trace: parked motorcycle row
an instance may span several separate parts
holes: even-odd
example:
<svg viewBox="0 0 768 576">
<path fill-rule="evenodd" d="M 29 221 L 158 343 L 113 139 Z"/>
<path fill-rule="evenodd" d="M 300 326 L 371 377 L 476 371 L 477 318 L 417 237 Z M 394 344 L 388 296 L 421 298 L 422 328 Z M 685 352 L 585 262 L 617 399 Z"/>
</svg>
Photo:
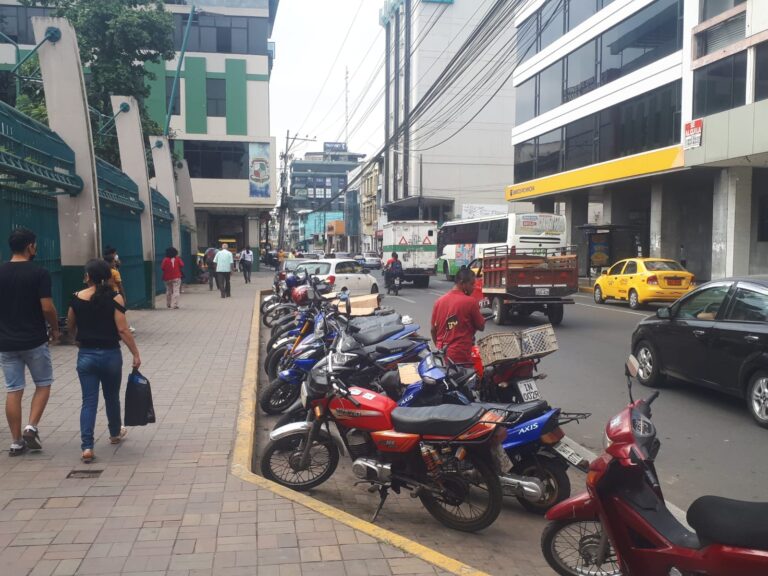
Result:
<svg viewBox="0 0 768 576">
<path fill-rule="evenodd" d="M 390 493 L 409 492 L 438 522 L 457 530 L 472 532 L 491 526 L 500 513 L 504 497 L 515 497 L 527 511 L 546 515 L 550 522 L 542 537 L 542 551 L 549 565 L 561 575 L 683 575 L 768 574 L 768 529 L 764 520 L 768 506 L 708 497 L 695 501 L 687 516 L 695 533 L 680 525 L 666 508 L 653 463 L 659 447 L 649 408 L 655 397 L 632 402 L 606 426 L 606 452 L 590 464 L 566 438 L 561 426 L 590 416 L 555 409 L 540 397 L 537 382 L 545 377 L 536 370 L 543 356 L 557 349 L 553 330 L 548 325 L 513 334 L 495 334 L 481 339 L 473 352 L 473 369 L 454 365 L 439 351 L 434 351 L 410 319 L 380 305 L 365 316 L 354 316 L 355 304 L 345 294 L 329 295 L 330 287 L 310 277 L 299 277 L 276 283 L 274 294 L 262 302 L 262 320 L 271 330 L 264 367 L 271 381 L 260 391 L 259 404 L 264 413 L 281 415 L 262 451 L 260 467 L 264 477 L 296 490 L 310 490 L 332 477 L 342 455 L 350 458 L 355 478 L 379 496 L 374 522 Z M 587 493 L 571 498 L 568 466 L 587 472 Z M 631 357 L 627 367 L 628 378 L 635 376 L 637 363 Z"/>
</svg>

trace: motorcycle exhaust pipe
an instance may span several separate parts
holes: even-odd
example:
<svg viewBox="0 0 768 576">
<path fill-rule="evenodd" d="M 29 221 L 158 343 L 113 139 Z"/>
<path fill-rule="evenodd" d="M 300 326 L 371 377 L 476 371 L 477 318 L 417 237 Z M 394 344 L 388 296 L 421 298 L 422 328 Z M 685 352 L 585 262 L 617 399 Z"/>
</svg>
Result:
<svg viewBox="0 0 768 576">
<path fill-rule="evenodd" d="M 352 465 L 352 471 L 355 476 L 362 480 L 375 480 L 384 483 L 389 482 L 391 478 L 391 464 L 383 464 L 375 460 L 367 458 L 357 458 Z M 372 478 L 369 472 L 373 473 Z"/>
<path fill-rule="evenodd" d="M 504 496 L 522 497 L 531 502 L 538 502 L 543 499 L 545 491 L 542 483 L 538 478 L 522 476 L 513 474 L 502 474 L 499 476 L 501 483 Z"/>
</svg>

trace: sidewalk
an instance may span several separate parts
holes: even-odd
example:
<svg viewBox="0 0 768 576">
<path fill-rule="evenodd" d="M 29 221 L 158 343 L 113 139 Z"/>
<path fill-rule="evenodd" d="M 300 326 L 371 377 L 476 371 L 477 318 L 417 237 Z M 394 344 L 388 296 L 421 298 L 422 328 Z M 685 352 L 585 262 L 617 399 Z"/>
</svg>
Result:
<svg viewBox="0 0 768 576">
<path fill-rule="evenodd" d="M 261 272 L 246 286 L 238 273 L 232 276 L 232 298 L 224 300 L 205 286 L 188 287 L 181 298 L 181 310 L 166 310 L 163 296 L 156 311 L 129 311 L 142 357 L 142 372 L 151 380 L 158 423 L 142 428 L 131 428 L 124 444 L 110 446 L 102 402 L 97 420 L 96 459 L 90 466 L 80 463 L 79 428 L 80 388 L 75 369 L 76 348 L 67 345 L 53 348 L 55 383 L 40 429 L 44 451 L 12 458 L 0 453 L 0 573 L 16 576 L 35 575 L 112 574 L 188 576 L 221 575 L 287 576 L 425 574 L 442 573 L 432 565 L 300 503 L 291 494 L 279 495 L 265 482 L 246 481 L 250 471 L 237 471 L 236 434 L 251 414 L 237 414 L 242 400 L 255 392 L 242 387 L 256 377 L 243 372 L 256 361 L 249 357 L 253 305 L 259 290 L 271 286 L 272 272 Z M 4 418 L 0 427 L 0 447 L 4 452 L 11 439 Z M 28 382 L 24 405 L 26 419 L 33 386 Z"/>
</svg>

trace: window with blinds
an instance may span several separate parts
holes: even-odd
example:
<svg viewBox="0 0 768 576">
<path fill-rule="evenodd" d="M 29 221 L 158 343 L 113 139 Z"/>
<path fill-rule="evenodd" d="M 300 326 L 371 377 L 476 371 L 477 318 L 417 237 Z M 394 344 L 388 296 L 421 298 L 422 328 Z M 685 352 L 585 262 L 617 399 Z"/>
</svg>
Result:
<svg viewBox="0 0 768 576">
<path fill-rule="evenodd" d="M 716 25 L 697 35 L 698 58 L 700 57 L 717 52 L 745 38 L 746 28 L 746 13 L 742 12 L 734 17 Z"/>
</svg>

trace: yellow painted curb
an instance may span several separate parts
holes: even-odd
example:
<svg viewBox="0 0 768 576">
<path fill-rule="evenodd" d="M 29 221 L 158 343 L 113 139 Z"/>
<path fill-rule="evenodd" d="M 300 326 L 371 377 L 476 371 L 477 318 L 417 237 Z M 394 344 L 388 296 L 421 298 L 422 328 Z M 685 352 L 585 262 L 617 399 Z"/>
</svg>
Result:
<svg viewBox="0 0 768 576">
<path fill-rule="evenodd" d="M 241 391 L 240 406 L 237 422 L 237 429 L 231 471 L 234 475 L 244 481 L 268 490 L 282 497 L 304 506 L 383 542 L 396 547 L 435 566 L 440 569 L 461 576 L 490 576 L 483 572 L 407 538 L 356 517 L 344 511 L 302 493 L 294 491 L 251 472 L 251 463 L 254 449 L 253 442 L 256 423 L 256 397 L 259 356 L 260 310 L 261 296 L 271 291 L 265 290 L 257 295 L 254 307 L 250 337 Z"/>
</svg>

